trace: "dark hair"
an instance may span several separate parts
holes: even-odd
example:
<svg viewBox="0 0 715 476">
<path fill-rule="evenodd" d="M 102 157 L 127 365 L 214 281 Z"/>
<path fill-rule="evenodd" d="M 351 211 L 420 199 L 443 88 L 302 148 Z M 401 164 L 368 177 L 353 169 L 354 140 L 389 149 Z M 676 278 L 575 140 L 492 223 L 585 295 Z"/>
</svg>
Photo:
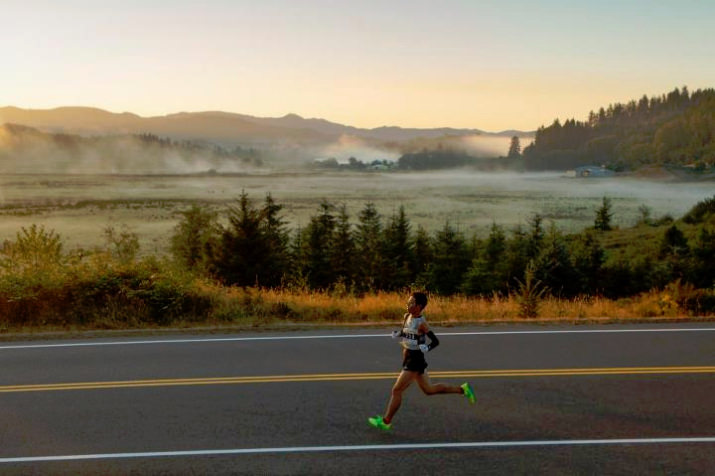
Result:
<svg viewBox="0 0 715 476">
<path fill-rule="evenodd" d="M 421 306 L 419 307 L 424 308 L 427 306 L 428 300 L 427 296 L 425 293 L 421 292 L 416 292 L 412 293 L 412 298 L 413 296 L 415 300 L 415 304 Z"/>
</svg>

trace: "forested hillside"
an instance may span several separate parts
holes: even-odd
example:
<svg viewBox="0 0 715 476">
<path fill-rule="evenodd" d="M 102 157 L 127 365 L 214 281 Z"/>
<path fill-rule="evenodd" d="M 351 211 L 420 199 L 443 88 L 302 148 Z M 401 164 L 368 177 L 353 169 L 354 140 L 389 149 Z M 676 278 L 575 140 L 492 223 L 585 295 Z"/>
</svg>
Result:
<svg viewBox="0 0 715 476">
<path fill-rule="evenodd" d="M 715 89 L 697 90 L 691 93 L 683 86 L 661 96 L 648 97 L 644 95 L 638 100 L 631 100 L 626 104 L 616 103 L 589 113 L 586 123 L 570 119 L 562 123 L 557 119 L 548 127 L 541 126 L 536 132 L 535 141 L 524 149 L 525 168 L 532 170 L 561 170 L 587 164 L 602 164 L 615 171 L 635 170 L 646 165 L 677 166 L 688 166 L 700 171 L 715 167 Z"/>
</svg>

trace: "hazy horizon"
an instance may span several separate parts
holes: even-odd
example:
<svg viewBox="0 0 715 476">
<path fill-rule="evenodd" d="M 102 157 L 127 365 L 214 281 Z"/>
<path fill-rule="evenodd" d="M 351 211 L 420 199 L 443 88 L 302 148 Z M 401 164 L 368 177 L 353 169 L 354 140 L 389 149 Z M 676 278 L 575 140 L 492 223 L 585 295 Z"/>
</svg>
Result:
<svg viewBox="0 0 715 476">
<path fill-rule="evenodd" d="M 0 77 L 0 103 L 24 108 L 43 109 L 74 105 L 155 117 L 181 111 L 229 111 L 261 117 L 281 117 L 289 113 L 370 129 L 387 125 L 408 128 L 448 127 L 500 131 L 513 129 L 531 131 L 558 118 L 585 119 L 589 111 L 609 104 L 660 94 L 685 85 L 692 90 L 715 86 L 715 66 L 711 52 L 715 39 L 715 3 L 695 1 L 566 2 L 562 0 L 485 2 L 450 0 L 438 3 L 420 0 L 368 2 L 268 0 L 264 2 L 211 0 L 199 6 L 189 1 L 110 1 L 100 3 L 76 0 L 59 3 L 3 1 L 3 73 Z"/>
<path fill-rule="evenodd" d="M 398 124 L 385 124 L 373 127 L 360 127 L 350 123 L 343 123 L 333 120 L 328 117 L 309 117 L 304 115 L 297 111 L 290 111 L 280 115 L 274 116 L 262 116 L 243 111 L 215 110 L 182 110 L 170 111 L 163 114 L 153 115 L 143 115 L 131 110 L 112 110 L 95 105 L 78 105 L 68 104 L 51 107 L 25 107 L 14 104 L 0 104 L 0 109 L 5 108 L 14 108 L 29 112 L 48 111 L 55 111 L 65 109 L 85 109 L 102 111 L 113 114 L 130 114 L 142 119 L 164 118 L 184 114 L 227 114 L 239 116 L 248 116 L 258 119 L 280 119 L 289 116 L 297 116 L 302 119 L 309 120 L 321 120 L 349 127 L 354 127 L 358 129 L 371 130 L 382 128 L 421 129 L 429 130 L 434 129 L 470 129 L 479 130 L 485 133 L 494 134 L 510 131 L 516 131 L 528 134 L 533 134 L 536 129 L 528 130 L 519 130 L 514 128 L 510 128 L 492 131 L 477 127 L 460 128 L 447 125 L 439 125 L 420 127 L 411 127 Z"/>
</svg>

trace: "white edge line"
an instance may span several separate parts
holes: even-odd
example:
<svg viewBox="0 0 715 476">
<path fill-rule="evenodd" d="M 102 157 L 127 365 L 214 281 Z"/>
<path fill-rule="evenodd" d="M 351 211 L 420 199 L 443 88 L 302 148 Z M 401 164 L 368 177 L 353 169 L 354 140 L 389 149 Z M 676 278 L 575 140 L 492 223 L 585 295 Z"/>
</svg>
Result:
<svg viewBox="0 0 715 476">
<path fill-rule="evenodd" d="M 690 438 L 657 438 L 611 439 L 557 440 L 529 441 L 461 442 L 447 443 L 399 444 L 377 445 L 362 445 L 256 448 L 150 452 L 116 453 L 73 455 L 39 456 L 17 457 L 0 457 L 0 464 L 81 460 L 145 458 L 196 456 L 234 455 L 254 454 L 332 452 L 397 450 L 418 449 L 451 449 L 517 447 L 550 446 L 619 445 L 715 443 L 715 437 L 692 437 Z"/>
<path fill-rule="evenodd" d="M 312 339 L 365 338 L 384 337 L 390 337 L 389 334 L 351 334 L 346 335 L 325 335 L 248 337 L 195 339 L 170 339 L 103 342 L 80 342 L 53 344 L 28 344 L 0 346 L 0 350 L 11 350 L 51 348 L 104 346 L 131 345 L 166 344 L 207 343 L 253 341 L 270 341 Z M 509 335 L 576 334 L 611 333 L 636 333 L 659 332 L 700 332 L 715 331 L 715 327 L 710 328 L 656 329 L 610 329 L 576 330 L 530 331 L 491 331 L 469 332 L 440 332 L 439 336 L 486 336 Z"/>
</svg>

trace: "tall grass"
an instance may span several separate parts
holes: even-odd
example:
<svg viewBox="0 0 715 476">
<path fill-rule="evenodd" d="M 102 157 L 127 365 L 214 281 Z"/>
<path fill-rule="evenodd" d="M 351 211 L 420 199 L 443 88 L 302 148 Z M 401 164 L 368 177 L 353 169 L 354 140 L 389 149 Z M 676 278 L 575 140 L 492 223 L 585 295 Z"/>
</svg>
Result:
<svg viewBox="0 0 715 476">
<path fill-rule="evenodd" d="M 266 289 L 230 287 L 180 274 L 153 274 L 148 263 L 141 263 L 132 268 L 102 269 L 88 267 L 73 275 L 39 281 L 0 280 L 0 330 L 9 331 L 22 328 L 51 329 L 117 329 L 204 326 L 260 327 L 290 324 L 305 325 L 394 325 L 401 322 L 408 292 L 382 292 L 360 296 L 294 289 Z M 543 298 L 539 304 L 539 316 L 524 317 L 522 297 L 518 295 L 469 298 L 462 296 L 431 296 L 426 312 L 429 321 L 436 325 L 450 326 L 469 323 L 536 322 L 562 321 L 579 322 L 618 320 L 638 321 L 645 318 L 686 319 L 696 314 L 689 306 L 688 301 L 671 289 L 652 291 L 632 298 L 616 300 L 586 296 L 573 299 Z M 697 314 L 711 319 L 715 314 L 711 311 Z M 712 292 L 704 298 L 715 300 Z"/>
</svg>

